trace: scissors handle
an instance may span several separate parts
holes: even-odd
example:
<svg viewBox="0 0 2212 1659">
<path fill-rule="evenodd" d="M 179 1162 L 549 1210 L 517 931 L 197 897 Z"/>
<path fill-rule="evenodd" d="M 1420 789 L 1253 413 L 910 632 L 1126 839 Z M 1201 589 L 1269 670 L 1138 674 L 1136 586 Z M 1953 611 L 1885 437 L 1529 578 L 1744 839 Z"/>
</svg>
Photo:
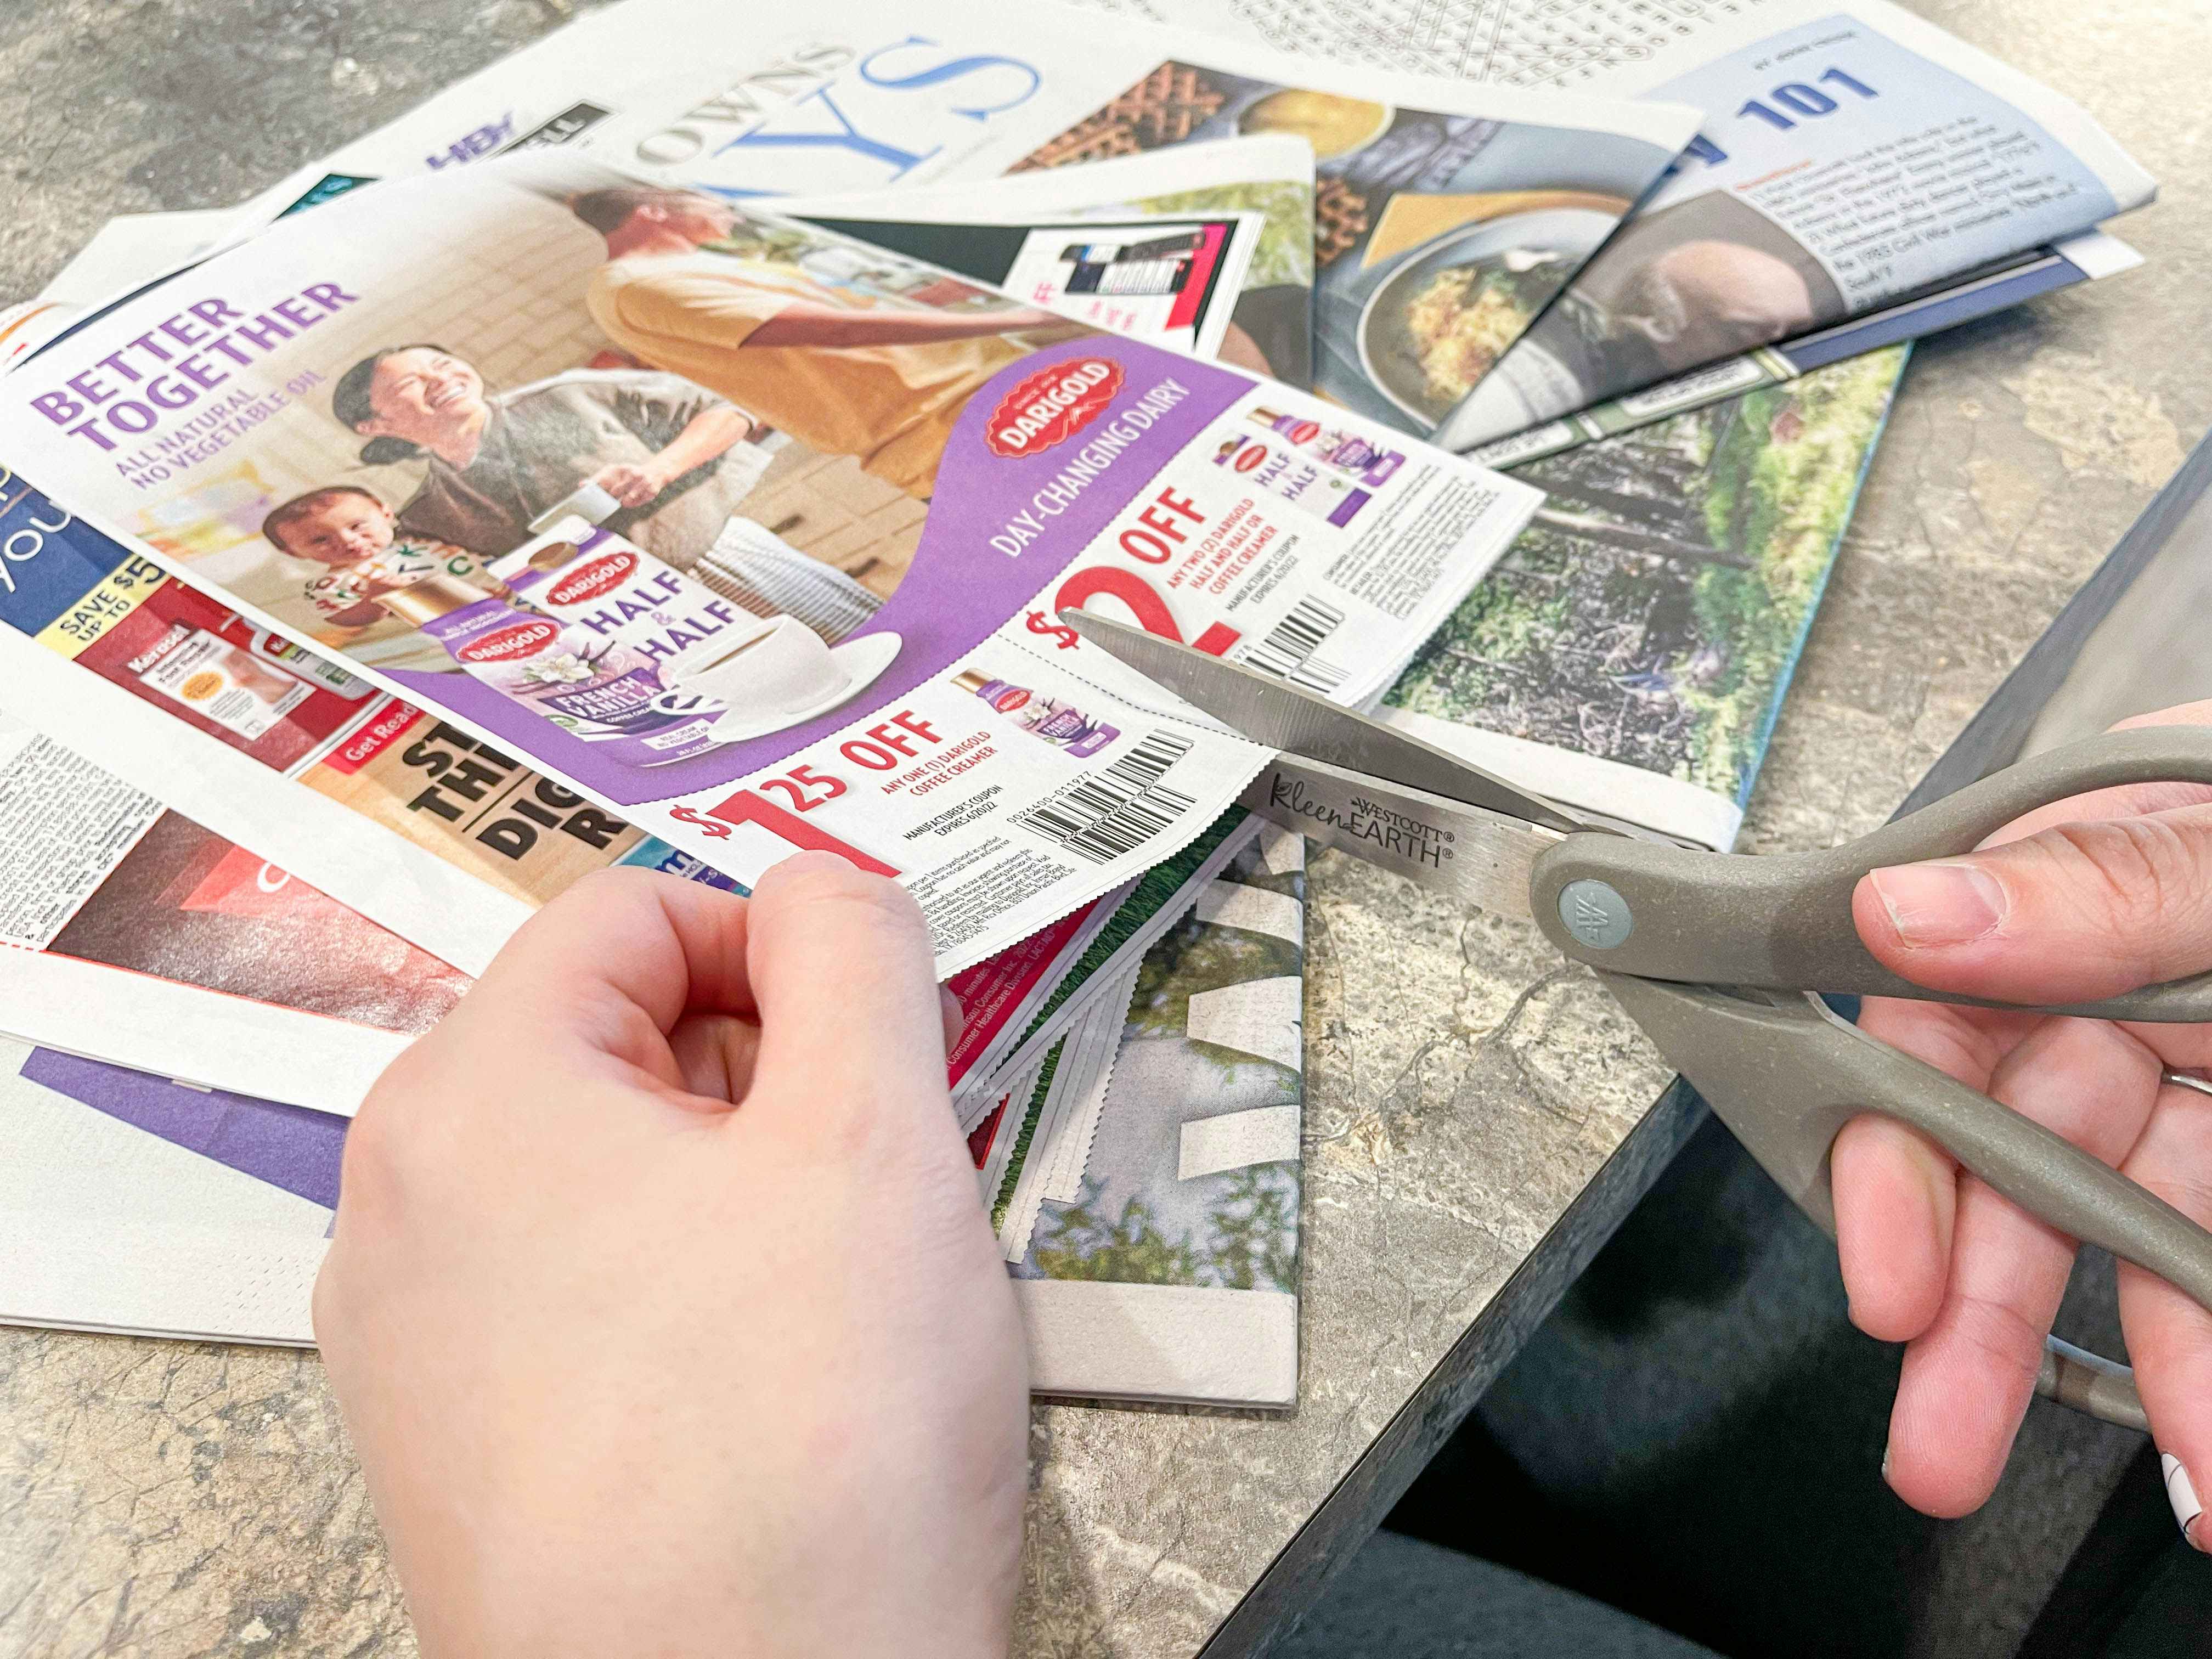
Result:
<svg viewBox="0 0 2212 1659">
<path fill-rule="evenodd" d="M 1989 1006 L 2015 1006 L 1928 990 L 1890 972 L 1861 944 L 1851 919 L 1851 891 L 1869 870 L 1969 852 L 2001 826 L 2039 806 L 2095 789 L 2166 781 L 2212 785 L 2212 727 L 2176 726 L 2139 728 L 2069 744 L 1996 773 L 1863 838 L 1823 852 L 1763 856 L 1716 855 L 1627 837 L 1585 833 L 1571 834 L 1535 861 L 1530 893 L 1537 924 L 1565 954 L 1607 971 L 1664 981 L 1880 995 Z M 2163 1023 L 2212 1022 L 2212 971 L 2089 1003 L 2045 1006 L 2040 1012 Z"/>
<path fill-rule="evenodd" d="M 1834 1138 L 1852 1117 L 1874 1111 L 1918 1128 L 1995 1190 L 2060 1231 L 2155 1273 L 2212 1311 L 2212 1232 L 2054 1133 L 1839 1019 L 1814 996 L 1781 994 L 1746 1000 L 1716 989 L 1601 973 L 1600 979 L 1792 1200 L 1831 1236 L 1836 1230 L 1827 1159 Z M 2108 1420 L 2142 1428 L 2141 1407 L 2122 1366 L 2070 1350 L 2047 1357 L 2040 1391 Z"/>
</svg>

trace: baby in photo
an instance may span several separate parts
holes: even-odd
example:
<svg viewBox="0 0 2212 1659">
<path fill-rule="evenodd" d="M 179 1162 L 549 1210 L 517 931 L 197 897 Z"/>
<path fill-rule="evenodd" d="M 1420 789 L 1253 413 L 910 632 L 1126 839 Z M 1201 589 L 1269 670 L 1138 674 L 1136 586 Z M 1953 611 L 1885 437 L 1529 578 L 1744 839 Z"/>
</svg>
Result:
<svg viewBox="0 0 2212 1659">
<path fill-rule="evenodd" d="M 304 598 L 333 628 L 357 631 L 386 619 L 387 613 L 375 602 L 382 595 L 435 576 L 459 581 L 492 596 L 506 592 L 472 553 L 451 543 L 398 532 L 394 512 L 376 494 L 361 487 L 343 484 L 310 490 L 276 507 L 264 520 L 263 536 L 282 551 L 325 568 L 304 585 Z"/>
</svg>

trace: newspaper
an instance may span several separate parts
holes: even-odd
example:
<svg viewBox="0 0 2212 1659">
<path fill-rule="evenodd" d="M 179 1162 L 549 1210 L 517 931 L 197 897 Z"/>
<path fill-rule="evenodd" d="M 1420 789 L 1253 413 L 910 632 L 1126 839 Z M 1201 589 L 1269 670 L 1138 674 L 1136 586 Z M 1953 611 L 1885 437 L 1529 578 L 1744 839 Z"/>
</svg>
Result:
<svg viewBox="0 0 2212 1659">
<path fill-rule="evenodd" d="M 1388 695 L 1382 714 L 1395 726 L 1556 799 L 1702 847 L 1730 847 L 1771 728 L 1886 419 L 1908 348 L 1891 347 L 1525 465 L 1518 473 L 1549 491 L 1545 506 L 1495 570 L 1428 643 Z"/>
<path fill-rule="evenodd" d="M 1357 702 L 1377 693 L 1533 509 L 1535 492 L 1382 434 L 1292 392 L 1020 307 L 933 269 L 789 222 L 665 191 L 616 226 L 617 258 L 569 205 L 630 201 L 620 176 L 562 156 L 519 158 L 336 200 L 100 318 L 0 383 L 0 445 L 91 520 L 283 638 L 336 651 L 351 669 L 743 883 L 797 847 L 825 847 L 906 880 L 933 921 L 943 972 L 957 972 L 1155 863 L 1205 826 L 1257 765 L 1257 750 L 1180 710 L 1054 620 L 1057 608 L 1112 599 L 1151 625 Z M 794 348 L 750 356 L 737 343 L 795 305 Z M 658 369 L 613 368 L 609 328 Z M 663 256 L 621 240 L 641 229 L 697 251 Z M 668 372 L 679 366 L 738 395 L 737 402 Z M 697 216 L 669 234 L 664 205 Z"/>
<path fill-rule="evenodd" d="M 1521 88 L 1550 88 L 1680 100 L 1707 112 L 1681 165 L 1436 435 L 1462 451 L 1791 335 L 1959 281 L 2146 203 L 2153 180 L 2077 106 L 1887 0 L 1741 0 L 1722 6 L 1616 0 L 1497 0 L 1461 7 L 1393 0 L 1352 10 L 1297 0 L 1084 0 L 1092 7 L 1137 18 L 1164 15 L 1255 46 Z"/>
<path fill-rule="evenodd" d="M 14 856 L 0 890 L 0 1031 L 28 1041 L 101 1055 L 204 1086 L 235 1088 L 323 1111 L 349 1111 L 386 1064 L 457 1001 L 468 979 L 252 854 L 132 788 L 70 749 L 0 715 L 0 828 Z"/>
<path fill-rule="evenodd" d="M 572 24 L 274 185 L 247 207 L 240 222 L 263 223 L 373 180 L 465 164 L 515 149 L 580 143 L 679 178 L 694 139 L 744 172 L 721 185 L 744 198 L 878 190 L 954 176 L 990 178 L 1014 166 L 1076 163 L 1246 133 L 1294 133 L 1341 176 L 1328 191 L 1322 250 L 1340 268 L 1321 284 L 1352 306 L 1323 337 L 1336 343 L 1321 365 L 1334 395 L 1412 432 L 1430 427 L 1363 367 L 1358 310 L 1413 240 L 1432 251 L 1456 237 L 1490 266 L 1504 263 L 1501 241 L 1544 237 L 1542 267 L 1497 276 L 1488 322 L 1501 339 L 1527 321 L 1522 301 L 1562 280 L 1668 163 L 1696 128 L 1695 112 L 1609 99 L 1523 98 L 1357 70 L 1329 70 L 1173 32 L 1105 27 L 1048 6 L 1012 18 L 954 5 L 849 0 L 790 30 L 732 29 L 732 15 L 715 0 L 627 0 Z M 1312 382 L 1309 267 L 1241 296 L 1229 360 L 1300 386 Z M 670 75 L 665 41 L 683 39 L 690 78 Z"/>
<path fill-rule="evenodd" d="M 1243 133 L 1295 133 L 1317 152 L 1323 169 L 1321 359 L 1302 320 L 1311 276 L 1297 275 L 1240 297 L 1231 360 L 1298 386 L 1316 382 L 1343 403 L 1412 432 L 1426 433 L 1451 392 L 1411 362 L 1401 321 L 1407 291 L 1450 269 L 1485 294 L 1464 343 L 1486 360 L 1515 334 L 1665 168 L 1697 126 L 1687 107 L 1466 88 L 1413 76 L 1331 68 L 1175 32 L 1103 28 L 1048 6 L 1011 17 L 953 5 L 848 0 L 790 31 L 734 30 L 719 0 L 629 0 L 560 32 L 264 192 L 246 216 L 263 222 L 380 178 L 454 166 L 516 149 L 574 143 L 740 197 L 844 192 L 1106 158 Z M 685 73 L 673 75 L 653 42 L 685 40 Z"/>
</svg>

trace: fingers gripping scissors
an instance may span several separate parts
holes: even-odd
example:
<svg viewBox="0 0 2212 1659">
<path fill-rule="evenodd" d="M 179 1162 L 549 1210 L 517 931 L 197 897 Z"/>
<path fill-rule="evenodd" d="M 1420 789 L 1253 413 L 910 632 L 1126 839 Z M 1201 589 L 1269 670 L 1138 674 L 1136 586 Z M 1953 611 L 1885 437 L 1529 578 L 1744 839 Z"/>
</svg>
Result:
<svg viewBox="0 0 2212 1659">
<path fill-rule="evenodd" d="M 1279 751 L 1243 796 L 1248 810 L 1466 902 L 1530 919 L 1564 954 L 1595 969 L 1601 981 L 1793 1200 L 1832 1237 L 1828 1151 L 1852 1116 L 1878 1112 L 1917 1128 L 1984 1182 L 2049 1224 L 2157 1274 L 2212 1311 L 2212 1233 L 2057 1134 L 1863 1032 L 1826 1007 L 1822 991 L 2002 1007 L 1918 987 L 1887 969 L 1859 941 L 1850 912 L 1852 889 L 1869 870 L 1969 851 L 2005 823 L 2047 803 L 2095 789 L 2157 781 L 2212 782 L 2212 729 L 2150 727 L 2069 745 L 1998 773 L 1855 842 L 1822 852 L 1763 856 L 1721 854 L 1646 839 L 1541 798 L 1395 729 L 1310 695 L 1289 683 L 1085 612 L 1067 616 L 1084 638 L 1246 738 Z M 2146 1421 L 2128 1368 L 2050 1338 L 2037 1392 L 2140 1431 Z M 2159 1023 L 2212 1022 L 2212 972 L 2094 1002 L 2031 1011 Z"/>
</svg>

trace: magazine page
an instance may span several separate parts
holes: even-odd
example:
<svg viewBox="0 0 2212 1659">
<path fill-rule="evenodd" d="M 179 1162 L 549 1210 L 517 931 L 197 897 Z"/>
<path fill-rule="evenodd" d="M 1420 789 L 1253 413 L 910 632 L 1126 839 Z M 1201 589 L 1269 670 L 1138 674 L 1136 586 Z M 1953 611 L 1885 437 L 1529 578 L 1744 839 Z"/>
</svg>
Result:
<svg viewBox="0 0 2212 1659">
<path fill-rule="evenodd" d="M 1158 861 L 1203 830 L 1258 766 L 1255 748 L 1191 716 L 1053 619 L 1059 608 L 1109 599 L 1150 626 L 1358 702 L 1379 691 L 1519 528 L 1535 492 L 1386 434 L 1293 392 L 1026 307 L 884 251 L 561 157 L 520 157 L 340 198 L 104 317 L 0 385 L 0 445 L 96 525 L 287 640 L 314 648 L 743 883 L 796 848 L 824 847 L 905 880 L 933 921 L 945 973 L 976 962 Z"/>
<path fill-rule="evenodd" d="M 1462 449 L 1771 341 L 1936 287 L 1995 261 L 2083 231 L 2151 198 L 2153 183 L 2075 107 L 1905 13 L 1886 5 L 1840 13 L 1808 3 L 1796 21 L 1734 46 L 1651 89 L 1713 112 L 1681 165 L 1439 434 L 1448 447 Z"/>
<path fill-rule="evenodd" d="M 0 617 L 62 659 L 22 650 L 0 632 L 11 712 L 62 742 L 96 740 L 102 763 L 130 783 L 257 852 L 471 974 L 478 972 L 531 909 L 590 870 L 617 864 L 653 868 L 732 888 L 738 884 L 400 700 L 378 692 L 327 659 L 245 626 L 236 613 L 127 552 L 17 481 L 0 521 L 9 565 L 1 571 Z M 949 1060 L 953 1087 L 989 1087 L 1012 1044 L 1035 1036 L 1040 1011 L 1087 1000 L 1081 980 L 1065 977 L 1103 930 L 1126 940 L 1156 923 L 1150 883 L 1146 902 L 1121 913 L 1122 890 L 1110 894 L 953 977 L 965 1020 Z M 1258 208 L 1297 224 L 1299 246 L 1308 242 L 1310 151 L 1296 139 L 1250 137 L 1193 151 L 1202 187 L 1163 196 L 1157 158 L 1037 176 L 1009 193 L 1037 210 L 1228 208 L 1241 221 Z M 204 632 L 228 641 L 297 677 L 270 679 L 276 694 L 249 703 L 163 668 L 207 647 Z M 477 893 L 330 811 L 283 781 L 290 777 L 500 890 Z M 142 701 L 118 698 L 65 665 L 89 667 Z M 912 191 L 913 208 L 939 213 L 938 200 L 972 191 Z M 1214 289 L 1233 291 L 1236 264 L 1219 266 Z M 137 280 L 118 265 L 105 278 L 121 287 Z M 197 215 L 173 237 L 201 234 Z M 193 684 L 199 701 L 172 694 Z"/>
<path fill-rule="evenodd" d="M 0 893 L 0 1030 L 21 1039 L 103 1057 L 204 1086 L 235 1088 L 321 1110 L 349 1111 L 386 1064 L 458 1001 L 468 978 L 248 852 L 125 785 L 81 756 L 0 715 L 0 829 L 15 855 Z"/>
<path fill-rule="evenodd" d="M 901 0 L 846 0 L 821 21 L 782 34 L 732 31 L 729 14 L 708 0 L 653 0 L 655 16 L 690 15 L 699 53 L 683 75 L 653 74 L 614 96 L 620 107 L 581 141 L 617 164 L 738 198 L 839 193 L 1076 164 L 1247 134 L 1292 133 L 1313 147 L 1318 178 L 1311 383 L 1340 404 L 1413 434 L 1427 434 L 1665 170 L 1697 125 L 1684 106 L 1481 88 L 1419 76 L 1340 67 L 1180 30 L 1098 26 L 1080 13 L 1042 4 L 1014 15 Z M 1237 314 L 1246 340 L 1277 378 L 1304 385 L 1310 343 L 1290 313 L 1268 318 L 1249 298 Z"/>
<path fill-rule="evenodd" d="M 1209 358 L 1218 355 L 1264 226 L 1260 215 L 1234 212 L 1152 217 L 922 222 L 910 217 L 858 218 L 834 212 L 800 215 L 805 223 L 928 261 L 1003 289 L 1013 297 L 1089 325 Z"/>
<path fill-rule="evenodd" d="M 2007 260 L 1936 290 L 1725 360 L 1463 452 L 1485 465 L 1509 467 L 1719 402 L 1755 387 L 1778 385 L 1831 363 L 1960 325 L 2060 289 L 2132 270 L 2142 263 L 2142 256 L 2114 236 L 2092 231 Z"/>
<path fill-rule="evenodd" d="M 1253 345 L 1247 325 L 1297 331 L 1297 312 L 1304 307 L 1305 335 L 1310 337 L 1315 236 L 1313 149 L 1305 139 L 1287 133 L 1242 137 L 963 184 L 925 185 L 858 195 L 778 201 L 780 210 L 811 221 L 915 219 L 945 224 L 1008 223 L 1062 214 L 1111 219 L 1121 215 L 1257 214 L 1262 221 L 1256 246 L 1233 294 L 1232 305 L 1244 313 L 1243 324 L 1224 318 L 1218 343 L 1200 351 L 1264 374 L 1272 367 Z M 1083 320 L 1188 349 L 1193 346 L 1109 318 L 1082 317 Z M 958 258 L 932 255 L 938 263 L 1006 287 L 1006 282 L 969 270 Z M 857 227 L 850 233 L 873 240 L 868 231 Z M 1298 384 L 1298 376 L 1282 373 L 1275 377 Z M 1030 293 L 1033 303 L 1053 302 Z"/>
<path fill-rule="evenodd" d="M 1240 854 L 1263 825 L 1239 807 L 1232 807 L 1181 851 L 1145 873 L 1069 965 L 1066 976 L 1029 1009 L 1021 1025 L 1008 1029 L 988 1066 L 979 1066 L 954 1085 L 955 1110 L 963 1128 L 972 1128 L 1021 1076 L 1036 1070 L 1050 1049 L 1091 1011 L 1094 999 L 1109 995 L 1117 977 L 1133 966 L 1226 864 Z"/>
<path fill-rule="evenodd" d="M 1657 9 L 1587 0 L 1447 8 L 1392 0 L 1351 12 L 1305 0 L 1078 0 L 1128 18 L 1164 16 L 1256 46 L 1516 88 L 1607 92 L 1694 104 L 1707 118 L 1680 167 L 1436 434 L 1443 446 L 1462 451 L 1765 343 L 1881 305 L 2079 232 L 2150 199 L 2154 182 L 2084 112 L 2067 100 L 1887 0 L 1741 0 L 1725 6 Z"/>
<path fill-rule="evenodd" d="M 1869 354 L 1534 463 L 1522 471 L 1549 492 L 1545 507 L 1487 580 L 1426 645 L 1387 697 L 1382 717 L 1413 734 L 1574 806 L 1719 851 L 1731 846 L 1771 729 L 1881 431 L 1907 348 Z"/>
<path fill-rule="evenodd" d="M 1033 1388 L 1039 1392 L 1278 1407 L 1295 1404 L 1303 1096 L 1304 840 L 1268 825 L 1145 955 L 1126 1000 L 1102 1027 L 1113 1051 L 1101 1055 L 1092 1030 L 1067 1036 L 1054 1071 L 1029 1091 L 998 1181 L 994 1208 L 1030 1335 Z"/>
</svg>

